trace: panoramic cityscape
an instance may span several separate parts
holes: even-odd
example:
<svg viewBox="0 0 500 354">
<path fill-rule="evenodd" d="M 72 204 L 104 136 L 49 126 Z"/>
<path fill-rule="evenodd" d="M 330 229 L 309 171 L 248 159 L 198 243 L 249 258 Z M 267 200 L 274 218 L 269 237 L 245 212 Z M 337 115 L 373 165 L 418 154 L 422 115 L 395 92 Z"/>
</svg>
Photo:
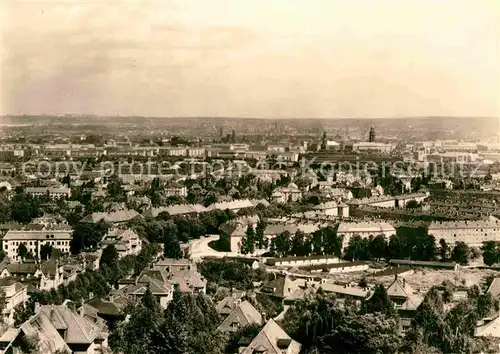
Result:
<svg viewBox="0 0 500 354">
<path fill-rule="evenodd" d="M 163 1 L 108 2 L 6 2 L 1 5 L 2 90 L 0 131 L 0 353 L 11 354 L 157 354 L 311 354 L 346 353 L 381 354 L 500 353 L 500 101 L 499 4 L 494 1 L 284 1 Z"/>
</svg>

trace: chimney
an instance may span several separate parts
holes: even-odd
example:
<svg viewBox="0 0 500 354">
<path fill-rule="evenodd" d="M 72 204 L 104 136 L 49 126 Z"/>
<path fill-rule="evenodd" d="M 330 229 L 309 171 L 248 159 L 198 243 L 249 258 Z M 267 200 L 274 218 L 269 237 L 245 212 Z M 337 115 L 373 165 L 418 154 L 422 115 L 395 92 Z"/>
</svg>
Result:
<svg viewBox="0 0 500 354">
<path fill-rule="evenodd" d="M 35 302 L 34 312 L 37 313 L 40 308 L 40 304 L 39 302 Z"/>
<path fill-rule="evenodd" d="M 405 287 L 405 278 L 403 278 L 403 287 Z"/>
<path fill-rule="evenodd" d="M 263 322 L 263 324 L 267 323 L 267 316 L 265 312 L 262 312 L 261 314 Z"/>
<path fill-rule="evenodd" d="M 80 316 L 83 317 L 84 317 L 84 307 L 83 305 L 79 308 L 79 312 L 78 310 Z"/>
</svg>

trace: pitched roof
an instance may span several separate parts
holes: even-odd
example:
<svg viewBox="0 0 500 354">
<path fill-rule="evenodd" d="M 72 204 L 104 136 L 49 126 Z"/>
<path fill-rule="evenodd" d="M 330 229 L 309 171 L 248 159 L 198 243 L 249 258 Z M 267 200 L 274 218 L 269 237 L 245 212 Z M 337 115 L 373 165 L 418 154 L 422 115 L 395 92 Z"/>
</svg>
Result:
<svg viewBox="0 0 500 354">
<path fill-rule="evenodd" d="M 403 297 L 407 298 L 415 293 L 414 292 L 414 291 L 411 287 L 407 282 L 398 278 L 397 278 L 388 286 L 387 291 L 387 293 L 389 297 Z"/>
<path fill-rule="evenodd" d="M 350 296 L 358 298 L 365 298 L 369 295 L 369 291 L 363 289 L 358 287 L 350 286 L 344 286 L 336 284 L 330 283 L 324 283 L 320 285 L 320 287 L 323 291 L 330 292 L 343 295 Z"/>
<path fill-rule="evenodd" d="M 494 278 L 487 290 L 487 292 L 491 294 L 494 297 L 498 297 L 500 294 L 500 278 Z"/>
<path fill-rule="evenodd" d="M 4 240 L 39 240 L 41 241 L 49 239 L 62 240 L 72 240 L 72 230 L 69 226 L 64 226 L 57 229 L 48 229 L 44 228 L 41 230 L 9 230 L 2 239 Z"/>
<path fill-rule="evenodd" d="M 367 232 L 373 232 L 374 234 L 387 232 L 391 232 L 396 233 L 395 227 L 386 222 L 353 222 L 351 223 L 343 222 L 339 224 L 337 233 L 340 234 L 344 233 Z"/>
<path fill-rule="evenodd" d="M 34 274 L 38 269 L 38 265 L 34 263 L 10 263 L 6 268 L 8 272 L 12 275 L 21 274 L 25 275 L 30 274 Z"/>
<path fill-rule="evenodd" d="M 179 204 L 175 205 L 163 207 L 151 208 L 143 212 L 143 216 L 149 218 L 155 218 L 162 212 L 167 212 L 170 216 L 177 215 L 181 215 L 193 213 L 200 213 L 208 211 L 203 205 L 199 204 Z"/>
<path fill-rule="evenodd" d="M 72 311 L 67 307 L 63 305 L 45 305 L 40 307 L 40 311 L 45 313 L 57 330 L 66 329 L 66 343 L 86 343 L 92 343 L 94 340 L 101 332 L 100 328 L 87 319 Z"/>
<path fill-rule="evenodd" d="M 237 329 L 232 326 L 233 323 L 238 323 L 240 328 L 244 327 L 251 324 L 257 324 L 262 325 L 263 321 L 262 315 L 259 312 L 251 303 L 247 301 L 240 302 L 236 306 L 224 321 L 220 325 L 218 328 L 220 331 L 227 332 L 233 332 Z"/>
<path fill-rule="evenodd" d="M 255 349 L 263 351 L 267 349 L 266 354 L 282 354 L 286 348 L 287 349 L 286 354 L 298 354 L 301 348 L 301 344 L 295 341 L 272 319 L 270 319 L 255 338 L 252 341 L 240 354 L 253 354 Z"/>
<path fill-rule="evenodd" d="M 480 324 L 476 327 L 475 334 L 476 337 L 490 337 L 499 338 L 500 336 L 500 317 L 496 317 L 490 321 L 479 323 Z"/>
<path fill-rule="evenodd" d="M 85 223 L 97 223 L 102 220 L 106 222 L 116 223 L 129 221 L 138 218 L 142 218 L 142 216 L 136 211 L 132 209 L 127 210 L 121 210 L 109 212 L 96 212 L 88 215 L 79 221 Z"/>
<path fill-rule="evenodd" d="M 272 296 L 281 298 L 285 298 L 291 295 L 295 290 L 299 286 L 287 275 L 276 275 L 275 279 L 265 281 L 261 288 L 261 292 L 268 294 Z"/>
<path fill-rule="evenodd" d="M 39 340 L 37 344 L 39 350 L 42 348 L 52 353 L 58 350 L 72 352 L 68 346 L 57 330 L 57 329 L 51 322 L 46 313 L 42 312 L 38 312 L 20 326 L 20 330 L 27 336 L 37 336 Z"/>
<path fill-rule="evenodd" d="M 246 199 L 243 199 L 239 200 L 235 200 L 227 202 L 213 203 L 206 209 L 211 211 L 214 210 L 225 210 L 227 209 L 231 210 L 236 209 L 240 209 L 252 207 L 254 206 L 250 200 Z"/>
<path fill-rule="evenodd" d="M 217 312 L 222 315 L 229 315 L 235 308 L 238 304 L 237 300 L 244 296 L 246 292 L 240 291 L 242 292 L 238 291 L 238 293 L 234 293 L 226 297 L 218 302 L 217 303 L 215 307 Z"/>
<path fill-rule="evenodd" d="M 87 304 L 97 310 L 99 314 L 103 315 L 120 316 L 121 314 L 122 304 L 118 302 L 105 300 L 99 298 L 95 298 L 91 300 L 87 303 Z"/>
</svg>

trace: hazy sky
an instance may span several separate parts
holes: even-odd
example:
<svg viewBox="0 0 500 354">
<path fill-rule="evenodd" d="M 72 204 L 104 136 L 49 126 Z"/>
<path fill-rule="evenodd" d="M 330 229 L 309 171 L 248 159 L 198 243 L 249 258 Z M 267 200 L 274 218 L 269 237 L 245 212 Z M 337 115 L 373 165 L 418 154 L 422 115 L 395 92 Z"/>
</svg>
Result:
<svg viewBox="0 0 500 354">
<path fill-rule="evenodd" d="M 85 113 L 109 115 L 192 116 L 292 117 L 383 117 L 437 115 L 480 116 L 500 116 L 500 1 L 494 0 L 251 0 L 93 1 L 11 2 L 3 0 L 0 6 L 2 69 L 2 114 Z"/>
</svg>

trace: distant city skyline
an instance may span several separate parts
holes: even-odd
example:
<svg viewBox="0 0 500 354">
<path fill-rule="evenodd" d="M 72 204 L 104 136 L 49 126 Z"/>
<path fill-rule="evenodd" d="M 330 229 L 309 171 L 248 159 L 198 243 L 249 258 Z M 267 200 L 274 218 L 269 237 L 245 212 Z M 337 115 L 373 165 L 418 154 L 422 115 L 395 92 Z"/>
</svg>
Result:
<svg viewBox="0 0 500 354">
<path fill-rule="evenodd" d="M 496 0 L 413 1 L 407 0 L 349 1 L 319 0 L 309 2 L 284 0 L 194 1 L 167 0 L 98 3 L 94 2 L 1 2 L 0 7 L 2 66 L 0 115 L 41 114 L 90 114 L 102 116 L 287 118 L 404 118 L 434 116 L 482 117 L 500 117 L 500 5 Z"/>
</svg>

